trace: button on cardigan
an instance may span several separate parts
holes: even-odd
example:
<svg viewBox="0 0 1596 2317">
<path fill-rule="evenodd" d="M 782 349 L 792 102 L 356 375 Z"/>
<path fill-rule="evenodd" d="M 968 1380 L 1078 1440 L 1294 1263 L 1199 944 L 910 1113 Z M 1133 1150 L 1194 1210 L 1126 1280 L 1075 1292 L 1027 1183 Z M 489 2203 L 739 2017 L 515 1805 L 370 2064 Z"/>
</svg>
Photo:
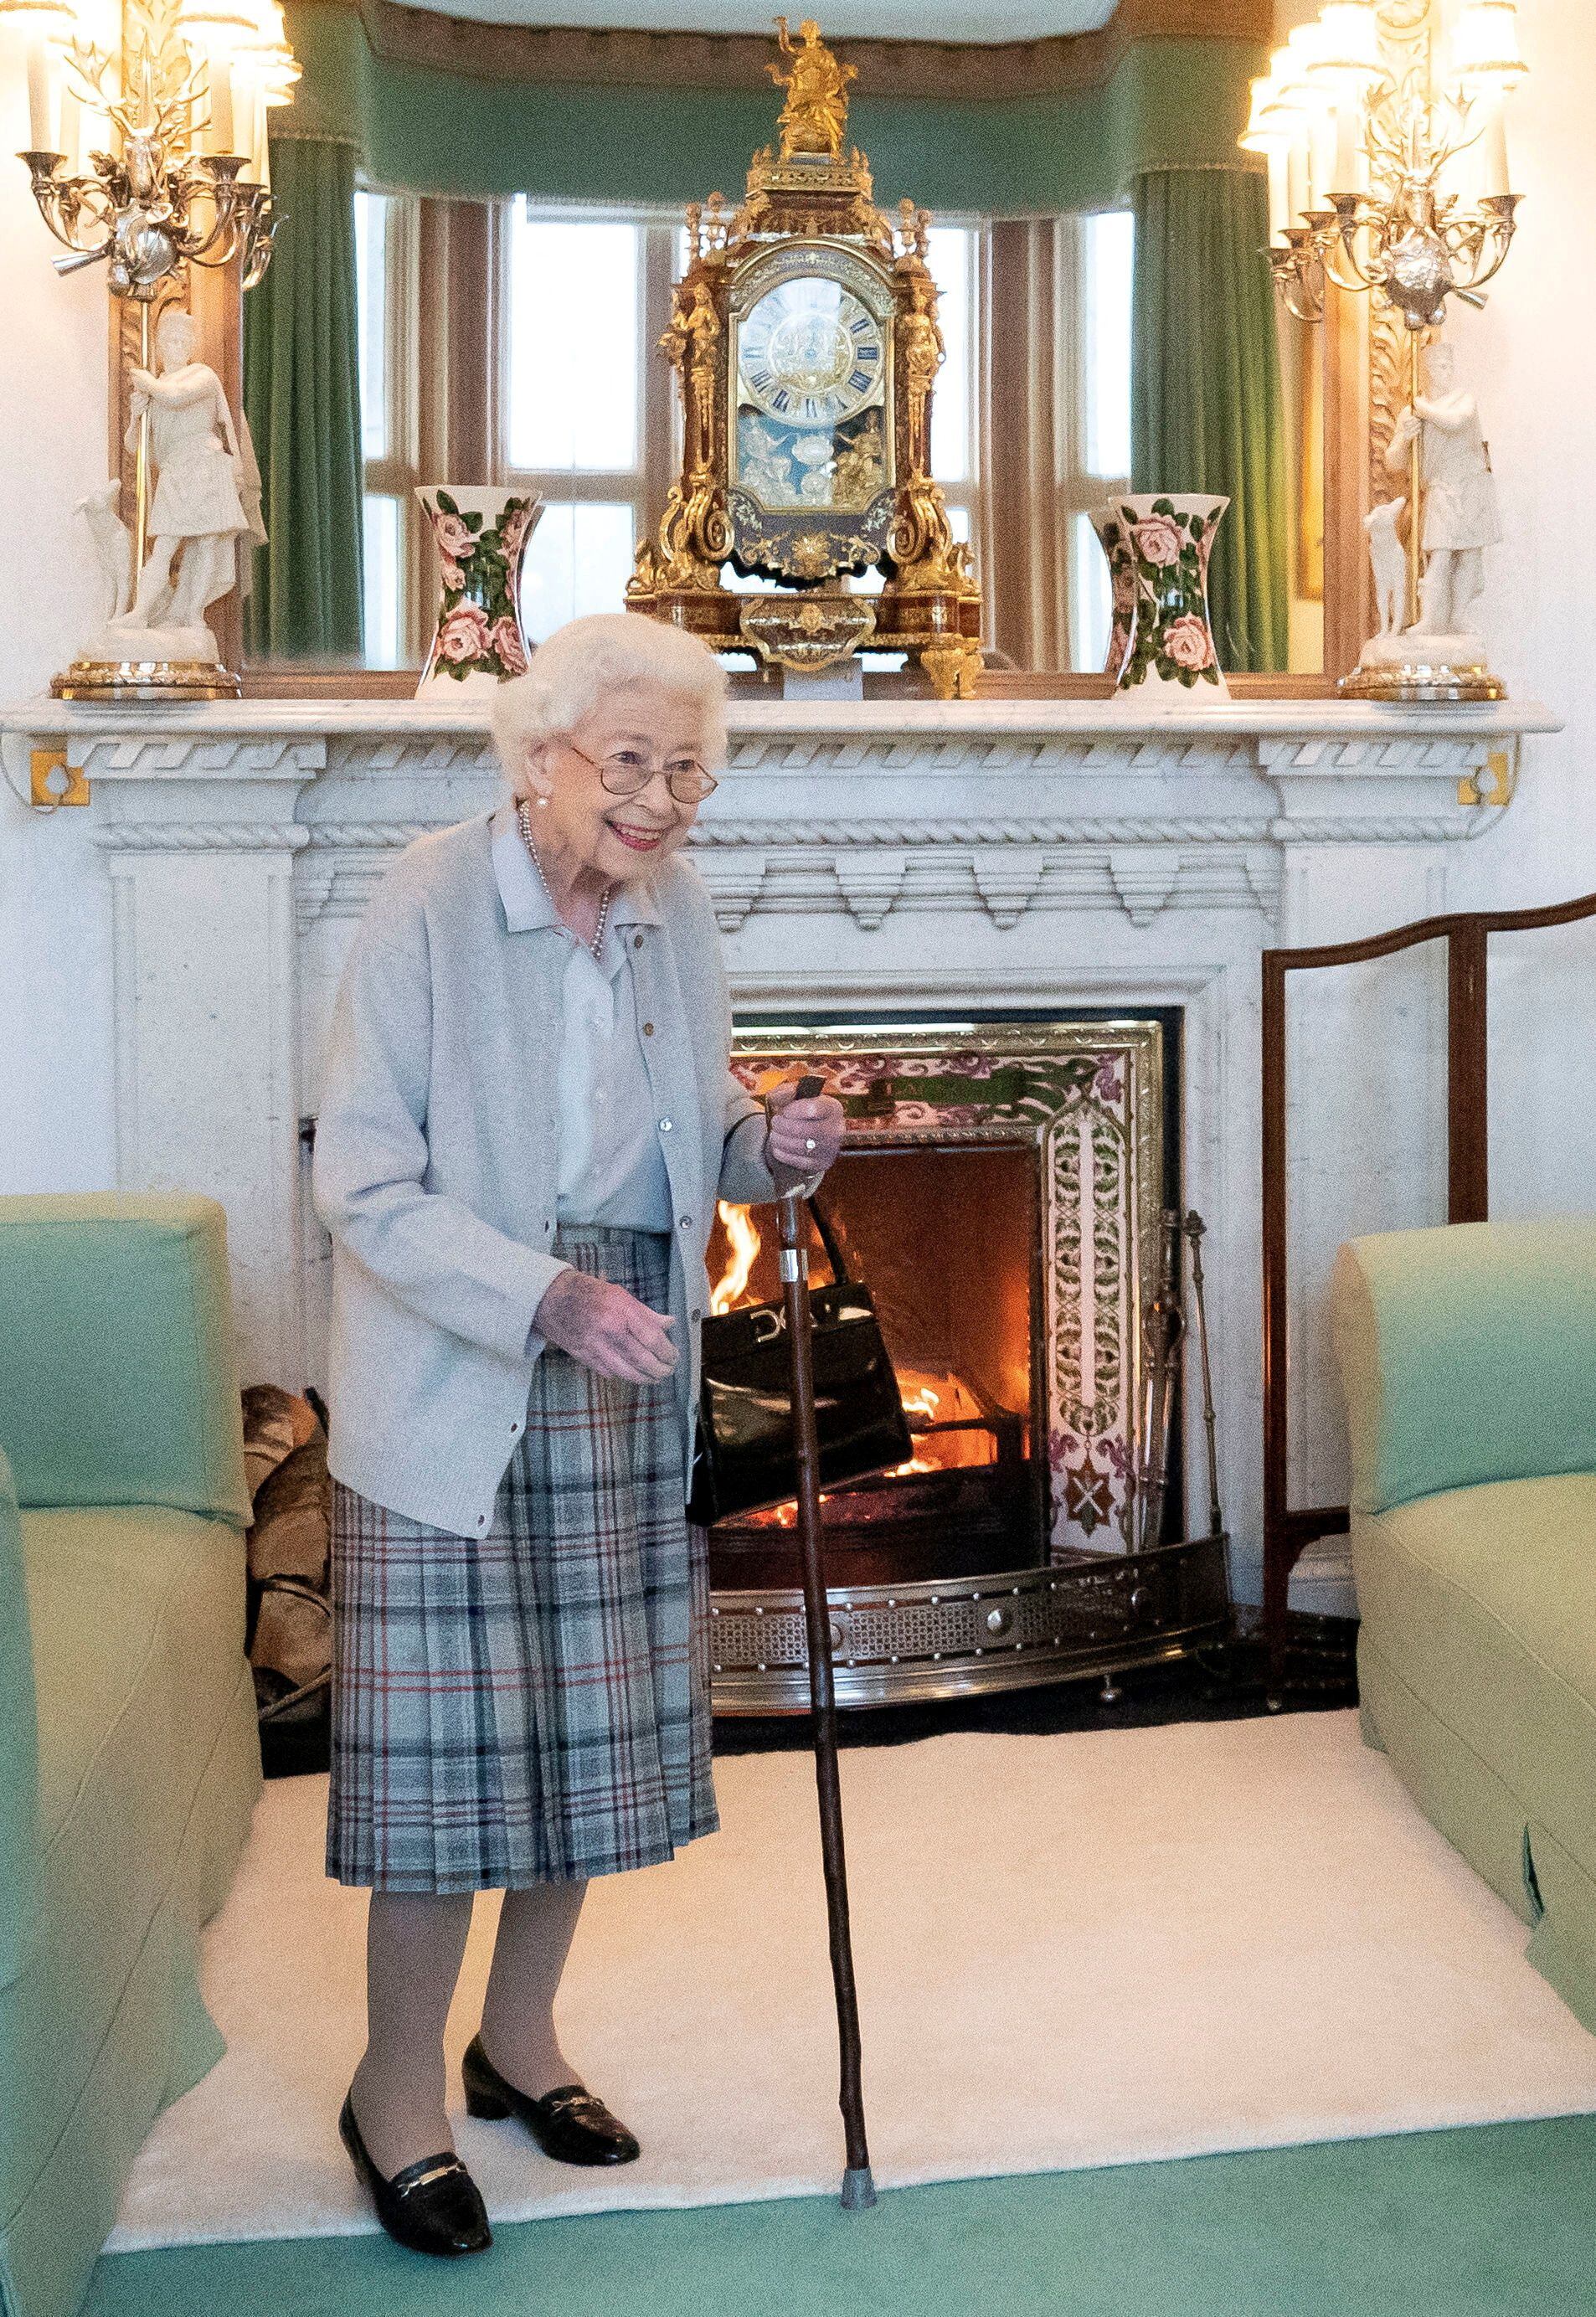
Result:
<svg viewBox="0 0 1596 2317">
<path fill-rule="evenodd" d="M 332 1007 L 318 1109 L 310 1194 L 333 1242 L 328 1382 L 328 1465 L 333 1476 L 381 1505 L 462 1536 L 482 1535 L 524 1423 L 538 1341 L 532 1318 L 561 1263 L 550 1252 L 557 1212 L 560 1130 L 557 1065 L 566 944 L 551 928 L 515 922 L 495 871 L 493 839 L 515 821 L 507 794 L 498 806 L 406 845 L 377 883 L 353 938 Z M 674 1122 L 659 1142 L 673 1213 L 668 1308 L 676 1321 L 677 1409 L 690 1472 L 700 1378 L 697 1323 L 708 1303 L 705 1250 L 718 1198 L 748 1204 L 773 1200 L 760 1108 L 728 1070 L 732 1015 L 712 906 L 697 872 L 677 855 L 632 889 L 632 962 L 654 1117 Z"/>
</svg>

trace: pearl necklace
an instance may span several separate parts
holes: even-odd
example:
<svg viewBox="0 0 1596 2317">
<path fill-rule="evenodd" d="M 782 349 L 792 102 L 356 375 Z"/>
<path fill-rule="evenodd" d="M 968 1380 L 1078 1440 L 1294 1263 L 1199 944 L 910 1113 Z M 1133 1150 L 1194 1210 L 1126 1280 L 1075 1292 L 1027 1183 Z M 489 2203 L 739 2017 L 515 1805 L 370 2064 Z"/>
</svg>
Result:
<svg viewBox="0 0 1596 2317">
<path fill-rule="evenodd" d="M 525 799 L 521 799 L 516 807 L 518 822 L 525 845 L 540 882 L 551 906 L 558 909 L 540 862 L 531 831 L 529 810 Z M 595 934 L 587 945 L 596 962 L 602 962 L 602 951 L 613 888 L 606 885 L 601 901 Z"/>
</svg>

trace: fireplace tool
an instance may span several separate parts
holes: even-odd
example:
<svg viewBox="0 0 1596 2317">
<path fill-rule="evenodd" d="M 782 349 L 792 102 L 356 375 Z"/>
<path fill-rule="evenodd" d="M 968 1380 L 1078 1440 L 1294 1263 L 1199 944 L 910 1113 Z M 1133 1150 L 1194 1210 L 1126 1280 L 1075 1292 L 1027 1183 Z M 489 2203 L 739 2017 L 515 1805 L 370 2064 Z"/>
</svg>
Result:
<svg viewBox="0 0 1596 2317">
<path fill-rule="evenodd" d="M 1187 1212 L 1181 1229 L 1189 1245 L 1191 1289 L 1198 1350 L 1203 1396 L 1202 1418 L 1205 1430 L 1209 1497 L 1209 1534 L 1219 1537 L 1224 1531 L 1219 1486 L 1216 1440 L 1216 1413 L 1214 1398 L 1201 1243 L 1206 1234 L 1206 1223 L 1195 1209 Z"/>
<path fill-rule="evenodd" d="M 1146 1314 L 1143 1330 L 1147 1355 L 1138 1463 L 1138 1551 L 1149 1552 L 1161 1543 L 1167 1484 L 1175 1384 L 1186 1322 L 1180 1297 L 1179 1262 L 1181 1219 L 1178 1210 L 1164 1210 L 1161 1217 L 1161 1264 L 1158 1285 Z"/>
<path fill-rule="evenodd" d="M 1180 1241 L 1184 1238 L 1189 1247 L 1191 1302 L 1200 1367 L 1208 1485 L 1209 1536 L 1221 1536 L 1224 1526 L 1217 1472 L 1216 1428 L 1201 1248 L 1206 1227 L 1195 1209 L 1183 1215 L 1171 1208 L 1161 1214 L 1161 1252 L 1159 1284 L 1148 1309 L 1144 1328 L 1147 1357 L 1137 1468 L 1138 1551 L 1152 1551 L 1161 1543 L 1172 1429 L 1174 1390 L 1188 1325 L 1180 1276 Z"/>
<path fill-rule="evenodd" d="M 770 1169 L 777 1184 L 780 1269 L 785 1300 L 797 1468 L 797 1532 L 802 1559 L 813 1740 L 831 1959 L 840 2050 L 839 2104 L 844 2120 L 847 2160 L 840 2200 L 845 2210 L 862 2210 L 876 2201 L 867 2148 L 861 2086 L 861 2045 L 852 1954 L 837 1743 L 830 1625 L 823 1562 L 804 1203 L 796 1185 L 802 1179 L 773 1160 Z M 823 1091 L 823 1078 L 811 1075 L 798 1081 L 794 1098 L 811 1099 Z"/>
</svg>

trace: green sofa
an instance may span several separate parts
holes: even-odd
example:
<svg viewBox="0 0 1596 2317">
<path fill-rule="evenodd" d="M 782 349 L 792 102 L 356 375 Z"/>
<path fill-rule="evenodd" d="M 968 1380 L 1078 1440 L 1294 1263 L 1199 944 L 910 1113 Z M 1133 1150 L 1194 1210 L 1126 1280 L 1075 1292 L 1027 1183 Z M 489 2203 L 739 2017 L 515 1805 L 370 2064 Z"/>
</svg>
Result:
<svg viewBox="0 0 1596 2317">
<path fill-rule="evenodd" d="M 65 2317 L 78 2305 L 134 2156 L 160 2108 L 203 2076 L 224 2047 L 198 1992 L 196 1932 L 227 1892 L 261 1783 L 251 1678 L 244 1655 L 246 1590 L 242 1534 L 249 1516 L 222 1208 L 206 1197 L 110 1194 L 0 1198 L 0 2309 L 5 2317 Z"/>
<path fill-rule="evenodd" d="M 1530 1958 L 1586 2026 L 1596 2032 L 1596 1221 L 1460 1226 L 1360 1238 L 1340 1249 L 1331 1281 L 1331 1324 L 1348 1409 L 1352 1456 L 1351 1539 L 1360 1626 L 1358 1664 L 1366 1737 L 1382 1747 L 1422 1811 L 1528 1924 Z"/>
</svg>

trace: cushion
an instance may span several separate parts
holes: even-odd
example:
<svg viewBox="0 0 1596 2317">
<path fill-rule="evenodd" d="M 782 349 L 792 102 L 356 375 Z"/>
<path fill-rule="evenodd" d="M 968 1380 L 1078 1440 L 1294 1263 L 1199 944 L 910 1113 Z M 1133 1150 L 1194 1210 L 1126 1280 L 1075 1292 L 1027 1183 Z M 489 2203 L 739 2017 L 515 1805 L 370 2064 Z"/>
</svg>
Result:
<svg viewBox="0 0 1596 2317">
<path fill-rule="evenodd" d="M 1561 1220 L 1533 1223 L 1467 1225 L 1383 1234 L 1352 1240 L 1337 1256 L 1331 1284 L 1331 1323 L 1347 1400 L 1353 1464 L 1352 1508 L 1374 1512 L 1473 1483 L 1596 1471 L 1596 1221 Z"/>
<path fill-rule="evenodd" d="M 202 1195 L 115 1193 L 0 1196 L 0 1264 L 4 1278 L 4 1326 L 0 1328 L 0 1443 L 11 1459 L 18 1499 L 23 1507 L 145 1504 L 215 1514 L 244 1526 L 251 1516 L 243 1460 L 238 1375 L 230 1302 L 224 1209 Z"/>
</svg>

